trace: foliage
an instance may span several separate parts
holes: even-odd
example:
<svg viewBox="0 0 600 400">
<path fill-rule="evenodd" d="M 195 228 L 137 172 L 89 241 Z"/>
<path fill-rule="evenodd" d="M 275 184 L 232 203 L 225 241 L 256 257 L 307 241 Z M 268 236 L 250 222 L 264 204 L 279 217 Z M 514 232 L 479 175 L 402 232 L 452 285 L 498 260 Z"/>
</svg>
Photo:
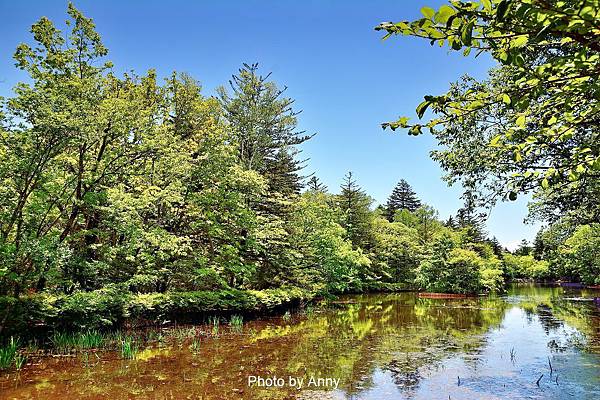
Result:
<svg viewBox="0 0 600 400">
<path fill-rule="evenodd" d="M 340 213 L 330 206 L 335 202 L 335 197 L 321 192 L 309 191 L 302 195 L 296 206 L 296 210 L 293 224 L 296 228 L 294 235 L 294 247 L 299 250 L 302 255 L 299 267 L 300 271 L 309 271 L 309 274 L 302 272 L 297 283 L 312 284 L 315 290 L 330 293 L 338 293 L 360 289 L 360 283 L 365 277 L 365 273 L 371 262 L 360 249 L 353 249 L 351 239 L 346 237 L 347 232 L 338 222 Z"/>
<path fill-rule="evenodd" d="M 376 273 L 379 281 L 388 282 L 402 282 L 407 283 L 414 281 L 414 271 L 418 265 L 423 252 L 423 247 L 419 245 L 418 238 L 418 232 L 416 228 L 399 222 L 390 222 L 383 218 L 375 218 L 373 226 L 374 231 L 373 262 L 373 266 L 372 270 Z M 408 210 L 404 210 L 408 215 L 412 215 Z"/>
<path fill-rule="evenodd" d="M 565 242 L 560 250 L 563 255 L 563 259 L 568 269 L 574 276 L 578 276 L 582 282 L 591 285 L 600 285 L 600 224 L 592 224 L 579 226 L 572 235 Z"/>
<path fill-rule="evenodd" d="M 340 187 L 340 193 L 338 196 L 338 201 L 339 207 L 342 211 L 340 223 L 342 227 L 346 230 L 346 235 L 354 247 L 360 247 L 364 249 L 368 249 L 371 241 L 370 232 L 370 225 L 372 221 L 372 214 L 370 208 L 373 201 L 361 188 L 357 183 L 353 176 L 352 172 L 348 172 L 345 176 L 343 182 Z"/>
<path fill-rule="evenodd" d="M 348 172 L 336 194 L 312 175 L 304 192 L 299 145 L 312 138 L 298 129 L 298 112 L 282 86 L 259 72 L 257 64 L 244 64 L 226 88 L 220 88 L 216 97 L 205 96 L 197 79 L 176 71 L 161 81 L 154 71 L 116 75 L 93 21 L 69 4 L 70 23 L 65 34 L 45 17 L 32 26 L 34 43 L 19 45 L 14 56 L 18 67 L 28 75 L 0 110 L 0 338 L 44 336 L 64 348 L 98 348 L 104 331 L 119 329 L 125 322 L 199 320 L 209 315 L 266 312 L 303 303 L 318 296 L 372 290 L 422 289 L 466 293 L 502 290 L 503 278 L 561 276 L 556 266 L 590 283 L 596 274 L 588 243 L 595 243 L 595 225 L 577 230 L 572 224 L 594 217 L 594 208 L 578 219 L 561 219 L 569 228 L 548 227 L 534 248 L 549 262 L 504 258 L 505 274 L 499 260 L 503 252 L 498 242 L 487 240 L 478 206 L 477 181 L 498 165 L 491 189 L 510 174 L 510 184 L 542 185 L 537 201 L 557 207 L 568 198 L 551 191 L 570 166 L 554 167 L 558 174 L 516 175 L 528 156 L 551 167 L 554 160 L 541 140 L 542 154 L 529 154 L 530 144 L 518 149 L 521 159 L 504 162 L 522 140 L 555 133 L 556 126 L 573 126 L 573 136 L 556 142 L 557 149 L 581 164 L 596 153 L 579 149 L 595 137 L 593 106 L 587 103 L 573 121 L 565 109 L 548 125 L 545 107 L 558 109 L 559 93 L 522 90 L 527 102 L 512 92 L 507 102 L 502 82 L 507 79 L 509 91 L 534 68 L 522 69 L 543 57 L 541 75 L 555 69 L 553 61 L 567 62 L 576 51 L 581 65 L 563 68 L 588 68 L 594 61 L 591 50 L 575 40 L 558 44 L 563 55 L 523 53 L 524 67 L 515 64 L 520 47 L 509 47 L 507 66 L 492 74 L 490 82 L 480 83 L 467 79 L 453 87 L 446 102 L 433 97 L 418 109 L 420 114 L 428 107 L 445 116 L 429 124 L 445 148 L 434 154 L 454 178 L 467 175 L 465 205 L 448 223 L 442 223 L 435 207 L 422 203 L 404 179 L 394 189 L 386 206 L 373 209 L 373 200 Z M 486 27 L 498 25 L 486 16 L 501 6 L 494 1 L 487 10 L 455 3 L 453 22 L 445 29 L 449 35 L 471 17 L 481 18 L 472 27 L 471 46 L 505 42 Z M 588 198 L 579 205 L 590 204 L 595 186 L 584 185 L 593 177 L 592 167 L 569 169 L 570 194 Z M 430 21 L 397 26 L 411 34 L 433 34 L 441 16 L 425 10 Z M 591 90 L 589 79 L 552 83 L 572 92 L 571 100 L 584 102 L 583 88 Z M 490 116 L 507 121 L 506 130 L 483 125 L 475 117 L 491 110 Z M 124 357 L 134 357 L 136 342 L 119 337 Z M 529 38 L 522 48 L 547 44 Z M 462 36 L 443 39 L 467 45 Z M 461 113 L 457 105 L 473 107 L 470 113 Z M 589 128 L 578 122 L 583 115 L 590 121 Z M 396 33 L 391 25 L 381 26 Z"/>
<path fill-rule="evenodd" d="M 412 212 L 416 211 L 421 205 L 421 203 L 411 186 L 403 179 L 395 186 L 395 187 L 388 199 L 385 207 L 388 220 L 392 221 L 396 212 L 399 210 L 406 210 Z"/>
<path fill-rule="evenodd" d="M 11 368 L 17 361 L 18 352 L 19 346 L 19 340 L 11 337 L 6 344 L 0 346 L 0 370 Z"/>
<path fill-rule="evenodd" d="M 412 22 L 384 23 L 375 28 L 387 32 L 386 38 L 397 33 L 429 39 L 432 44 L 446 45 L 454 51 L 488 53 L 503 66 L 497 73 L 492 73 L 490 83 L 479 83 L 469 79 L 441 96 L 427 96 L 417 109 L 418 116 L 422 117 L 429 106 L 439 116 L 424 124 L 409 125 L 407 118 L 384 125 L 393 128 L 410 127 L 410 134 L 419 134 L 424 126 L 434 131 L 441 125 L 443 131 L 436 134 L 451 143 L 450 149 L 441 155 L 452 175 L 469 177 L 469 172 L 479 174 L 490 171 L 496 181 L 505 185 L 495 191 L 512 199 L 516 198 L 516 193 L 533 189 L 537 191 L 571 189 L 597 179 L 600 162 L 596 129 L 600 106 L 594 94 L 598 89 L 597 71 L 600 64 L 600 45 L 597 22 L 600 11 L 597 1 L 584 0 L 555 2 L 540 0 L 488 0 L 460 2 L 454 1 L 443 5 L 436 11 L 428 7 L 422 7 L 423 18 Z M 460 138 L 469 141 L 460 131 L 466 132 L 481 131 L 480 135 L 474 135 L 478 144 L 467 147 L 455 142 Z M 463 174 L 450 165 L 452 159 L 463 167 L 474 161 L 474 165 Z M 485 156 L 478 161 L 475 154 Z"/>
</svg>

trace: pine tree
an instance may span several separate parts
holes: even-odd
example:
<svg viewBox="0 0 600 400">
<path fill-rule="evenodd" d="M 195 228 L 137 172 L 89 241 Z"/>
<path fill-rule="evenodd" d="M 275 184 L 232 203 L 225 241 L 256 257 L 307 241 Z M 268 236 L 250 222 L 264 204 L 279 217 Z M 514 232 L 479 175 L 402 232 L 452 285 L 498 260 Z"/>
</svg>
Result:
<svg viewBox="0 0 600 400">
<path fill-rule="evenodd" d="M 452 229 L 456 229 L 457 228 L 457 224 L 455 220 L 452 216 L 449 216 L 449 217 L 445 223 L 443 224 L 447 227 Z"/>
<path fill-rule="evenodd" d="M 315 192 L 319 192 L 326 193 L 328 189 L 326 185 L 321 182 L 316 176 L 312 176 L 308 181 L 306 186 L 308 190 Z"/>
<path fill-rule="evenodd" d="M 339 204 L 343 214 L 341 224 L 346 230 L 347 237 L 352 243 L 355 248 L 360 247 L 364 249 L 370 246 L 370 237 L 371 213 L 370 208 L 372 200 L 360 187 L 356 182 L 351 171 L 345 175 L 341 188 L 341 192 L 339 196 Z"/>
<path fill-rule="evenodd" d="M 474 202 L 467 199 L 463 207 L 457 211 L 456 220 L 457 226 L 460 228 L 466 229 L 469 240 L 473 242 L 481 242 L 485 240 L 486 236 L 485 229 L 485 225 L 483 221 L 483 215 L 479 214 L 476 214 L 475 209 Z"/>
<path fill-rule="evenodd" d="M 292 109 L 294 100 L 283 96 L 287 88 L 280 89 L 274 82 L 269 81 L 270 73 L 264 76 L 258 74 L 258 64 L 245 64 L 229 82 L 232 93 L 221 87 L 217 92 L 238 149 L 238 156 L 241 163 L 245 168 L 257 171 L 269 178 L 270 189 L 281 194 L 298 193 L 301 187 L 301 178 L 298 173 L 303 167 L 303 161 L 295 158 L 300 151 L 295 147 L 310 139 L 313 135 L 305 135 L 304 131 L 297 130 L 297 116 L 299 112 Z"/>
<path fill-rule="evenodd" d="M 394 215 L 397 210 L 405 209 L 411 212 L 416 211 L 421 205 L 420 201 L 410 185 L 402 178 L 393 190 L 386 204 L 386 215 L 389 221 L 393 221 Z"/>
</svg>

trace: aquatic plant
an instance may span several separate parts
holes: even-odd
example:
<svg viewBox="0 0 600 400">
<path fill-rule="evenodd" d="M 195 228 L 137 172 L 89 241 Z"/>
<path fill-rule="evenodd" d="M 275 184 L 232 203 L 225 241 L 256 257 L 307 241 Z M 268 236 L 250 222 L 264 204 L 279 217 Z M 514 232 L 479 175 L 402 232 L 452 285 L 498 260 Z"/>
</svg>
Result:
<svg viewBox="0 0 600 400">
<path fill-rule="evenodd" d="M 125 336 L 122 341 L 121 344 L 121 356 L 126 359 L 135 359 L 137 355 L 138 351 L 138 347 L 133 338 L 133 337 L 129 336 Z"/>
<path fill-rule="evenodd" d="M 0 369 L 7 369 L 11 367 L 16 359 L 18 354 L 19 340 L 18 338 L 11 337 L 9 341 L 4 345 L 0 347 Z"/>
<path fill-rule="evenodd" d="M 229 322 L 231 329 L 237 332 L 241 332 L 243 328 L 243 317 L 240 315 L 232 315 Z"/>
<path fill-rule="evenodd" d="M 78 334 L 76 342 L 78 348 L 85 349 L 93 349 L 101 347 L 104 341 L 104 337 L 101 333 L 96 330 L 92 330 Z"/>
<path fill-rule="evenodd" d="M 178 341 L 182 342 L 190 338 L 191 338 L 195 337 L 197 332 L 195 328 L 193 327 L 175 327 L 170 331 L 170 335 L 174 337 Z"/>
<path fill-rule="evenodd" d="M 189 347 L 192 352 L 194 353 L 198 353 L 200 350 L 201 346 L 201 342 L 200 338 L 194 338 L 191 343 Z"/>
<path fill-rule="evenodd" d="M 217 334 L 218 336 L 219 332 L 220 321 L 219 317 L 214 316 L 209 318 L 209 324 L 212 325 L 212 334 L 216 336 Z"/>
<path fill-rule="evenodd" d="M 66 353 L 78 347 L 78 338 L 73 333 L 59 332 L 54 332 L 50 339 L 53 346 L 56 350 L 62 353 Z"/>
<path fill-rule="evenodd" d="M 16 370 L 21 370 L 22 368 L 25 364 L 27 360 L 27 357 L 24 355 L 17 353 L 14 357 L 14 363 Z"/>
<path fill-rule="evenodd" d="M 95 330 L 72 333 L 60 332 L 54 332 L 50 339 L 50 341 L 56 350 L 63 353 L 67 353 L 73 350 L 92 349 L 101 347 L 105 341 L 104 335 L 100 332 Z"/>
</svg>

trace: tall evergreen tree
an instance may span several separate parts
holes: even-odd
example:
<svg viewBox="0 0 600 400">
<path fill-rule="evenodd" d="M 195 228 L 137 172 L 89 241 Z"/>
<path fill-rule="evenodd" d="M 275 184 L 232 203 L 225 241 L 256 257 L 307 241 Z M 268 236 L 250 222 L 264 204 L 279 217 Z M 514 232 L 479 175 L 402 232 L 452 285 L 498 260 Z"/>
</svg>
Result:
<svg viewBox="0 0 600 400">
<path fill-rule="evenodd" d="M 421 205 L 421 203 L 411 186 L 402 178 L 393 190 L 386 204 L 386 215 L 389 221 L 393 221 L 394 215 L 397 210 L 405 209 L 411 212 L 416 211 Z"/>
<path fill-rule="evenodd" d="M 298 193 L 301 187 L 301 179 L 298 173 L 303 167 L 303 161 L 295 158 L 299 151 L 296 146 L 308 140 L 313 136 L 297 129 L 297 116 L 299 112 L 293 110 L 294 100 L 284 96 L 287 87 L 280 88 L 273 82 L 269 80 L 271 73 L 263 76 L 258 73 L 258 64 L 244 64 L 237 74 L 229 82 L 231 93 L 223 87 L 218 89 L 218 95 L 238 149 L 238 156 L 241 163 L 245 168 L 258 171 L 268 177 L 271 190 L 283 194 Z"/>
<path fill-rule="evenodd" d="M 468 199 L 465 202 L 464 206 L 457 211 L 456 220 L 457 227 L 460 228 L 466 229 L 470 241 L 475 242 L 482 242 L 486 237 L 484 221 L 483 215 L 476 213 L 476 209 L 472 200 Z"/>
<path fill-rule="evenodd" d="M 328 189 L 326 185 L 321 182 L 316 176 L 312 176 L 308 181 L 306 186 L 308 190 L 315 192 L 319 192 L 326 193 Z"/>
<path fill-rule="evenodd" d="M 352 243 L 354 247 L 368 248 L 370 244 L 369 235 L 370 235 L 371 215 L 370 207 L 372 203 L 372 199 L 360 188 L 353 176 L 352 172 L 348 172 L 345 176 L 341 188 L 341 192 L 339 196 L 339 202 L 343 215 L 341 225 L 346 229 L 347 237 Z"/>
</svg>

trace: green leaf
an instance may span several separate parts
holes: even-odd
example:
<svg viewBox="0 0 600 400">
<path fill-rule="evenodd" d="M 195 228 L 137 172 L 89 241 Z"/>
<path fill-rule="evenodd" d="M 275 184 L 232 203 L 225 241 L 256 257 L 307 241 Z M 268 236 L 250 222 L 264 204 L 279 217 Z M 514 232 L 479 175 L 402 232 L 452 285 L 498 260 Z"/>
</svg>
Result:
<svg viewBox="0 0 600 400">
<path fill-rule="evenodd" d="M 461 39 L 464 45 L 467 46 L 471 46 L 472 40 L 472 33 L 475 21 L 476 20 L 471 20 L 461 28 Z"/>
<path fill-rule="evenodd" d="M 431 19 L 434 17 L 435 13 L 434 9 L 430 8 L 432 7 L 425 6 L 421 8 L 421 12 L 426 18 Z"/>
<path fill-rule="evenodd" d="M 549 187 L 549 183 L 548 179 L 544 178 L 541 182 L 541 184 L 542 188 L 547 189 Z"/>
<path fill-rule="evenodd" d="M 500 22 L 504 20 L 507 14 L 508 9 L 510 4 L 510 1 L 506 0 L 502 0 L 498 5 L 497 9 L 496 10 L 496 20 Z"/>
<path fill-rule="evenodd" d="M 443 5 L 439 8 L 438 12 L 435 15 L 434 19 L 437 23 L 444 24 L 448 22 L 450 18 L 454 17 L 456 13 L 456 11 L 451 7 L 447 5 Z"/>
<path fill-rule="evenodd" d="M 526 118 L 525 115 L 520 115 L 516 120 L 516 125 L 520 127 L 524 127 L 526 122 Z"/>
<path fill-rule="evenodd" d="M 512 40 L 510 44 L 510 47 L 515 48 L 519 48 L 523 47 L 528 43 L 528 39 L 529 39 L 528 35 L 520 35 Z"/>
<path fill-rule="evenodd" d="M 509 95 L 505 93 L 503 94 L 502 95 L 502 100 L 504 104 L 510 105 L 511 103 L 511 99 Z"/>
<path fill-rule="evenodd" d="M 422 118 L 425 112 L 429 106 L 430 106 L 431 102 L 430 100 L 425 100 L 418 105 L 416 109 L 416 112 L 419 118 Z"/>
</svg>

